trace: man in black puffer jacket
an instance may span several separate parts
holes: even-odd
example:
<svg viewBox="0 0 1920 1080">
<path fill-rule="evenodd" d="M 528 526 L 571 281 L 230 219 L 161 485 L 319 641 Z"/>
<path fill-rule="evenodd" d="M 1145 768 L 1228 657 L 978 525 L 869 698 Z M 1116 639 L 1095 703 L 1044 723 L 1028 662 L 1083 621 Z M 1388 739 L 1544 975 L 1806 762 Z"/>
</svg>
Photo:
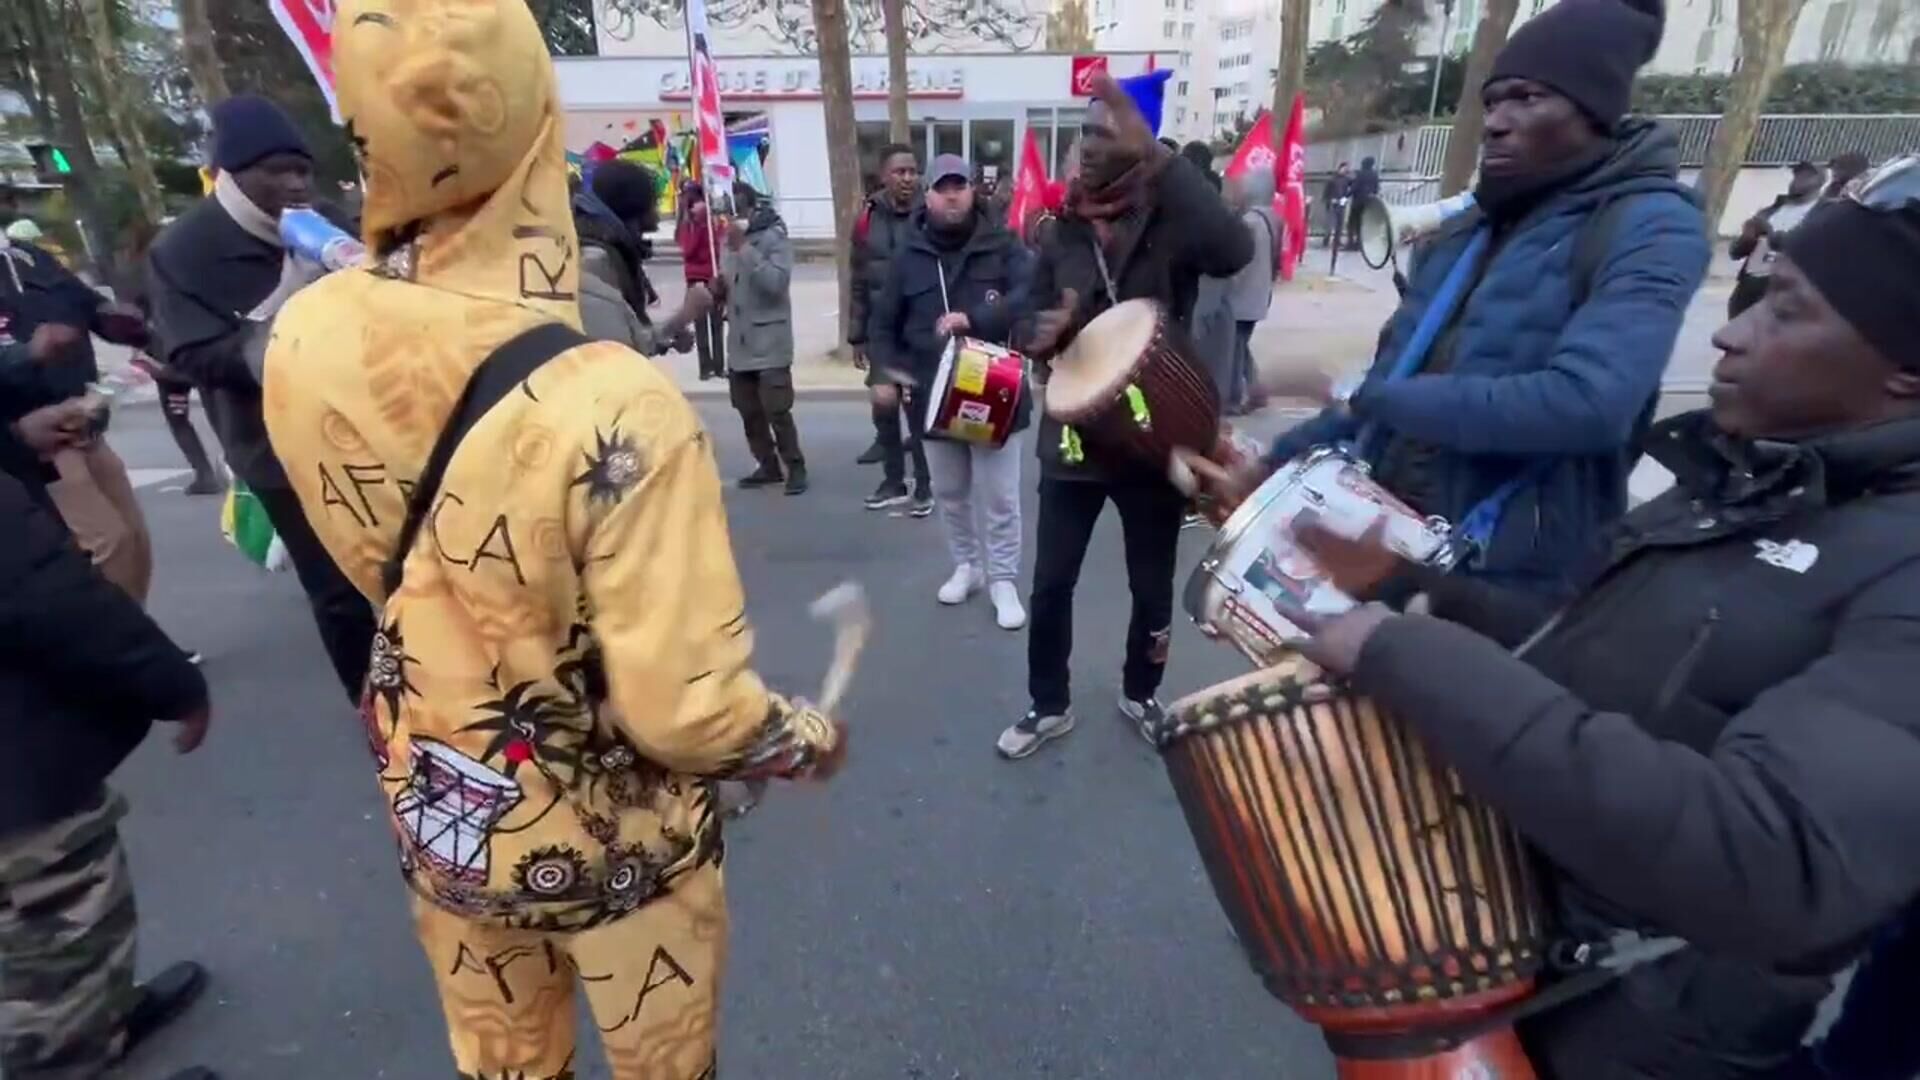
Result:
<svg viewBox="0 0 1920 1080">
<path fill-rule="evenodd" d="M 1304 652 L 1408 724 L 1544 856 L 1561 933 L 1603 955 L 1622 932 L 1678 938 L 1687 946 L 1634 968 L 1597 991 L 1530 1019 L 1520 1030 L 1543 1075 L 1561 1080 L 1759 1078 L 1792 1056 L 1833 980 L 1920 889 L 1920 370 L 1910 311 L 1920 288 L 1920 169 L 1911 165 L 1876 206 L 1843 201 L 1816 209 L 1788 240 L 1762 300 L 1718 332 L 1711 410 L 1679 416 L 1654 428 L 1648 451 L 1676 476 L 1677 486 L 1624 519 L 1571 602 L 1552 614 L 1538 600 L 1472 579 L 1415 572 L 1439 617 L 1400 615 L 1374 604 L 1316 623 Z M 1310 532 L 1305 539 L 1341 582 L 1382 566 L 1378 547 Z"/>
<path fill-rule="evenodd" d="M 145 737 L 153 716 L 180 723 L 175 745 L 184 753 L 197 747 L 209 722 L 207 687 L 199 672 L 129 596 L 98 574 L 55 516 L 10 475 L 0 476 L 0 644 L 0 837 L 0 1073 L 15 1078 L 95 1076 L 194 1001 L 205 984 L 205 972 L 193 963 L 176 964 L 140 988 L 133 984 L 134 911 L 130 877 L 115 826 L 126 804 L 104 786 L 106 778 Z M 195 1068 L 171 1080 L 210 1080 L 212 1073 Z"/>
</svg>

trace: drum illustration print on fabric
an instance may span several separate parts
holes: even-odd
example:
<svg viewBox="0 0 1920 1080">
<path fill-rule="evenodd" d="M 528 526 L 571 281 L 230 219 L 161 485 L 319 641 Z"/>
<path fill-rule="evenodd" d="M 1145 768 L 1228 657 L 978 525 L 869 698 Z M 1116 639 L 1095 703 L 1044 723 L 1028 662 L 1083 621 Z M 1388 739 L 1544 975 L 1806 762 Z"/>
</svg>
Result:
<svg viewBox="0 0 1920 1080">
<path fill-rule="evenodd" d="M 461 884 L 478 887 L 486 885 L 491 871 L 490 844 L 493 827 L 523 800 L 523 790 L 515 780 L 437 740 L 416 735 L 411 742 L 412 760 L 408 783 L 393 800 L 393 816 L 410 844 L 413 856 L 440 875 Z"/>
</svg>

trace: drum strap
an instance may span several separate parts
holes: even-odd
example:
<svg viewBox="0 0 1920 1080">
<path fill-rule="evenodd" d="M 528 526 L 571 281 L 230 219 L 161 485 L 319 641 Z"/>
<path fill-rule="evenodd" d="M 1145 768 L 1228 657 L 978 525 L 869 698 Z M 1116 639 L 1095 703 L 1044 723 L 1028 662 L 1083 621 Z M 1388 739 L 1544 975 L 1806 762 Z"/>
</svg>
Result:
<svg viewBox="0 0 1920 1080">
<path fill-rule="evenodd" d="M 1322 1031 L 1327 1046 L 1336 1056 L 1353 1060 L 1390 1060 L 1423 1057 L 1455 1050 L 1468 1042 L 1599 991 L 1634 968 L 1663 958 L 1688 946 L 1684 940 L 1674 937 L 1643 938 L 1629 932 L 1606 942 L 1576 948 L 1573 971 L 1535 995 L 1485 1015 L 1464 1026 L 1374 1035 Z"/>
<path fill-rule="evenodd" d="M 1116 305 L 1120 302 L 1114 280 L 1111 274 L 1107 260 L 1101 245 L 1096 238 L 1091 245 L 1097 267 L 1108 295 L 1108 301 L 1110 305 Z"/>
<path fill-rule="evenodd" d="M 406 514 L 395 547 L 382 568 L 382 586 L 386 597 L 392 597 L 402 584 L 404 564 L 431 509 L 451 459 L 467 432 L 494 406 L 548 360 L 590 339 L 558 321 L 535 326 L 499 346 L 476 368 L 438 436 L 421 473 L 408 496 Z"/>
</svg>

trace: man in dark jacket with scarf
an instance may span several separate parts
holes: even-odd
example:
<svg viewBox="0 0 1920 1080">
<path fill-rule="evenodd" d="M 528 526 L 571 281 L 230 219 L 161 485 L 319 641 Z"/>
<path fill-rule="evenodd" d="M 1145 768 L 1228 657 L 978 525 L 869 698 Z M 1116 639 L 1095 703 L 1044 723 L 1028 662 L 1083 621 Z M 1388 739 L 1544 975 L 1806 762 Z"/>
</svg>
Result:
<svg viewBox="0 0 1920 1080">
<path fill-rule="evenodd" d="M 942 154 L 931 162 L 925 204 L 913 217 L 914 233 L 893 257 L 891 280 L 876 305 L 867 337 L 874 361 L 910 377 L 902 400 L 917 429 L 923 428 L 931 390 L 947 343 L 956 336 L 1004 345 L 1024 304 L 1033 259 L 974 188 L 967 163 L 957 155 Z M 924 447 L 955 571 L 936 594 L 942 604 L 957 605 L 985 586 L 1002 629 L 1017 630 L 1027 622 L 1015 585 L 1021 563 L 1020 467 L 1021 441 L 1012 435 L 1000 448 L 945 439 Z M 1027 426 L 1032 396 L 1022 395 L 1012 421 L 1015 434 Z"/>
<path fill-rule="evenodd" d="M 61 522 L 16 479 L 0 473 L 0 616 L 0 818 L 0 1073 L 14 1079 L 98 1077 L 138 1043 L 181 1014 L 201 993 L 207 975 L 196 963 L 175 964 L 141 987 L 133 982 L 135 914 L 129 871 L 116 829 L 126 803 L 105 787 L 106 778 L 144 738 L 154 717 L 180 724 L 175 743 L 180 752 L 192 751 L 205 735 L 209 716 L 206 684 L 196 668 L 126 593 L 103 578 L 76 547 Z M 212 1072 L 191 1068 L 169 1080 L 212 1080 Z"/>
<path fill-rule="evenodd" d="M 1678 144 L 1671 132 L 1645 121 L 1623 120 L 1635 72 L 1653 53 L 1661 34 L 1662 15 L 1621 0 L 1564 0 L 1522 25 L 1498 56 L 1484 90 L 1487 114 L 1477 208 L 1451 221 L 1416 261 L 1409 288 L 1363 381 L 1337 384 L 1319 370 L 1272 378 L 1271 390 L 1327 403 L 1320 415 L 1276 440 L 1268 459 L 1269 470 L 1316 446 L 1348 443 L 1372 466 L 1375 479 L 1422 513 L 1441 516 L 1475 545 L 1470 573 L 1544 593 L 1565 593 L 1572 560 L 1596 532 L 1625 513 L 1631 445 L 1651 406 L 1690 301 L 1706 271 L 1711 249 L 1693 194 L 1677 180 Z"/>
<path fill-rule="evenodd" d="M 1881 926 L 1920 896 L 1920 562 L 1920 354 L 1912 335 L 1912 299 L 1920 289 L 1920 175 L 1908 173 L 1905 188 L 1819 208 L 1790 236 L 1762 301 L 1719 331 L 1710 409 L 1670 419 L 1650 432 L 1649 452 L 1675 475 L 1677 485 L 1601 536 L 1573 600 L 1561 605 L 1471 578 L 1408 570 L 1438 616 L 1398 615 L 1377 603 L 1309 624 L 1308 656 L 1406 723 L 1545 857 L 1559 932 L 1604 954 L 1623 930 L 1687 944 L 1521 1026 L 1541 1075 L 1561 1079 L 1761 1077 L 1793 1055 L 1831 984 Z M 1379 547 L 1311 531 L 1303 538 L 1339 582 L 1384 567 Z"/>
<path fill-rule="evenodd" d="M 1252 255 L 1249 233 L 1196 166 L 1154 141 L 1154 126 L 1126 90 L 1103 75 L 1083 128 L 1078 175 L 1065 210 L 1039 253 L 1030 298 L 1041 310 L 1014 340 L 1043 369 L 1093 318 L 1120 301 L 1146 297 L 1161 304 L 1175 336 L 1186 339 L 1201 276 L 1231 277 Z M 999 736 L 998 749 L 1007 758 L 1021 758 L 1073 728 L 1069 682 L 1074 592 L 1094 525 L 1110 499 L 1120 512 L 1132 605 L 1119 710 L 1138 726 L 1156 723 L 1162 710 L 1156 698 L 1170 648 L 1176 554 L 1187 499 L 1160 474 L 1083 444 L 1052 418 L 1042 418 L 1037 437 L 1042 472 L 1028 653 L 1030 710 Z M 1150 83 L 1155 123 L 1162 78 Z"/>
<path fill-rule="evenodd" d="M 286 549 L 311 604 L 323 646 L 348 696 L 358 702 L 374 633 L 372 610 L 319 543 L 269 442 L 263 421 L 259 365 L 272 319 L 282 304 L 321 271 L 286 251 L 277 228 L 281 210 L 311 202 L 312 159 L 303 139 L 285 114 L 264 98 L 238 94 L 213 107 L 213 164 L 218 170 L 214 192 L 166 227 L 147 254 L 153 316 L 161 361 L 195 382 L 230 467 L 259 500 Z M 342 505 L 359 506 L 350 478 L 338 478 Z"/>
</svg>

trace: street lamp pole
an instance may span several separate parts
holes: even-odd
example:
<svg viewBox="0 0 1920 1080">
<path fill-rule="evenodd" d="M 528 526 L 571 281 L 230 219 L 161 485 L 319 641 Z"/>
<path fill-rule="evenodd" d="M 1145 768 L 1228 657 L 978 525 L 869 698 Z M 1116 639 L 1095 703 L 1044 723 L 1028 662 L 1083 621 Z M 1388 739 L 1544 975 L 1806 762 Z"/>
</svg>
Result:
<svg viewBox="0 0 1920 1080">
<path fill-rule="evenodd" d="M 1429 120 L 1436 118 L 1447 45 L 1447 39 L 1450 28 L 1453 0 L 1443 0 L 1443 20 L 1436 50 L 1429 108 Z"/>
</svg>

